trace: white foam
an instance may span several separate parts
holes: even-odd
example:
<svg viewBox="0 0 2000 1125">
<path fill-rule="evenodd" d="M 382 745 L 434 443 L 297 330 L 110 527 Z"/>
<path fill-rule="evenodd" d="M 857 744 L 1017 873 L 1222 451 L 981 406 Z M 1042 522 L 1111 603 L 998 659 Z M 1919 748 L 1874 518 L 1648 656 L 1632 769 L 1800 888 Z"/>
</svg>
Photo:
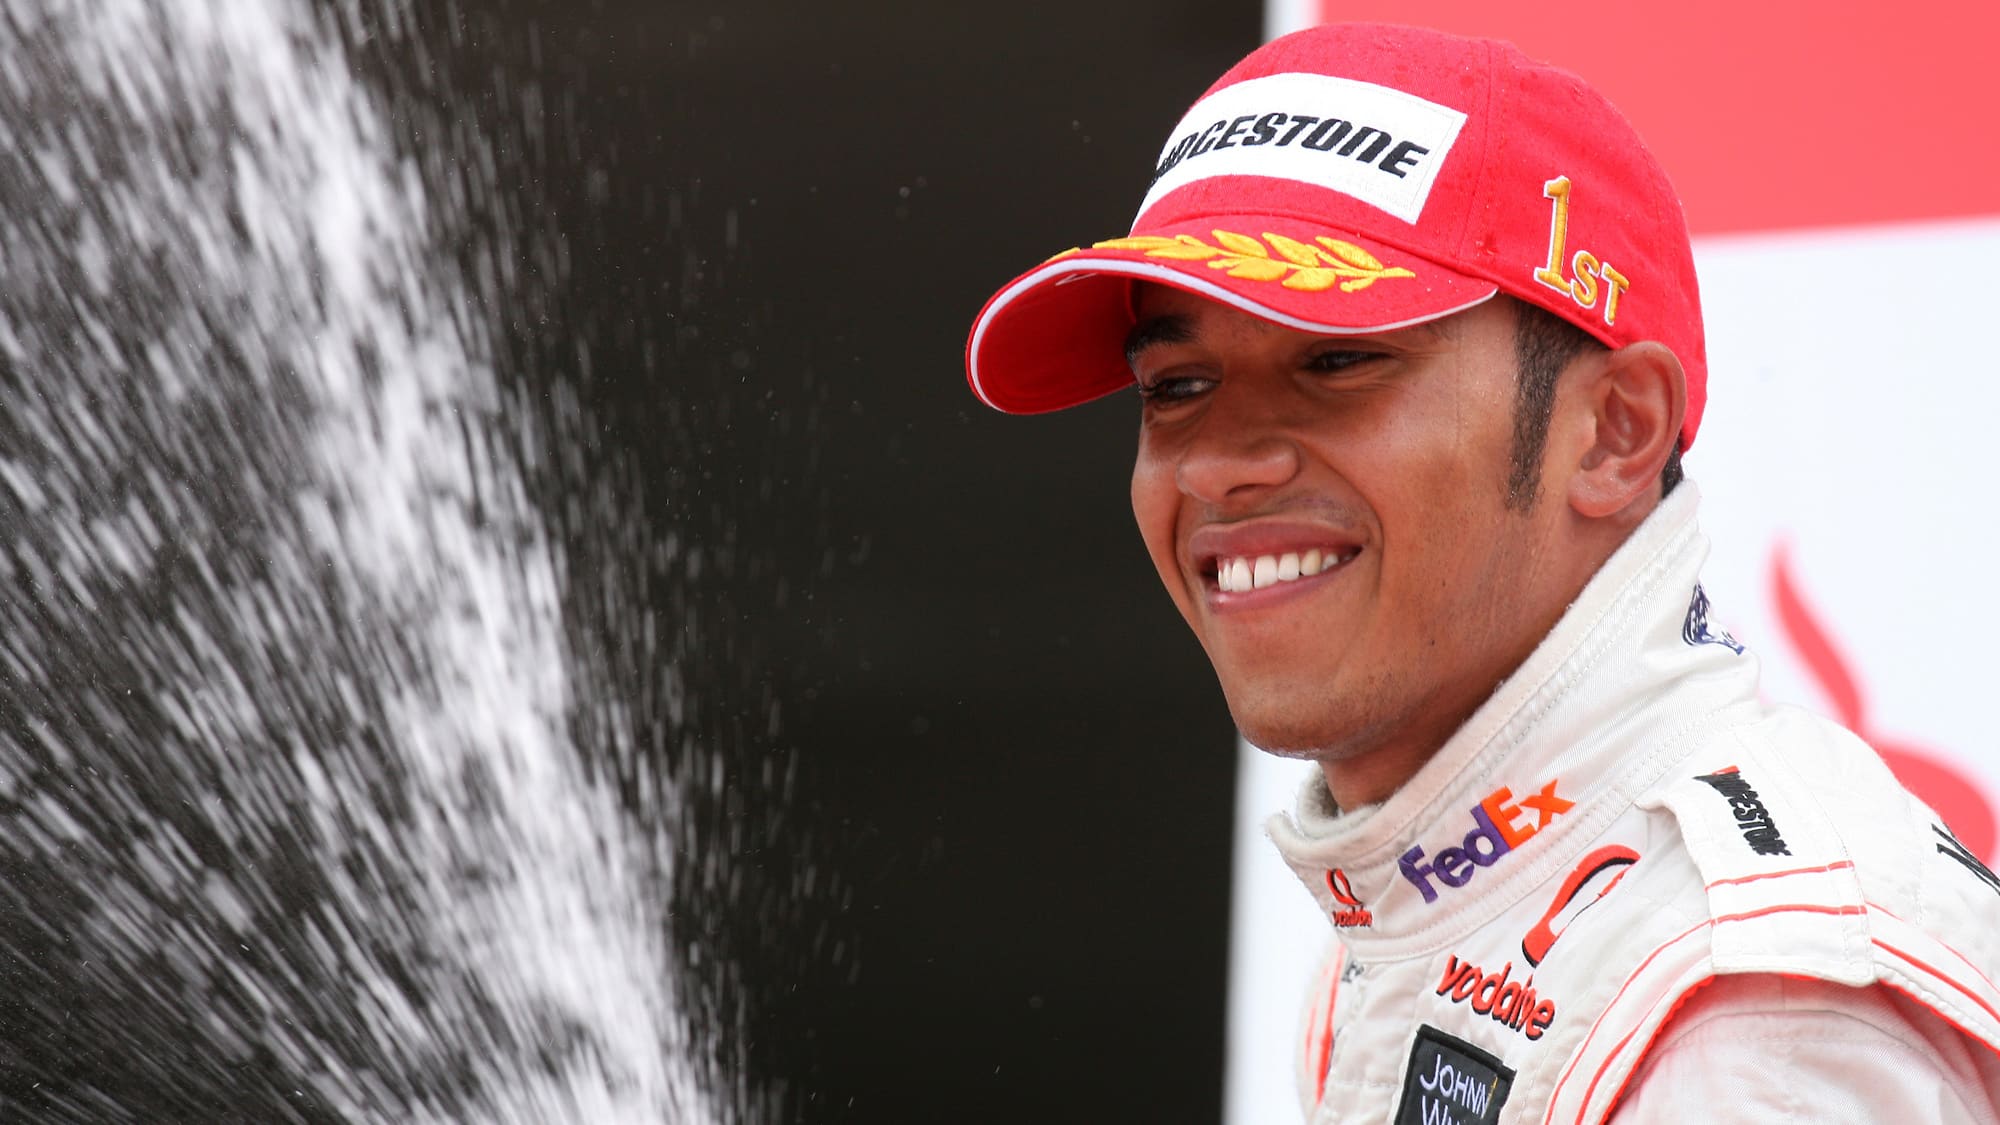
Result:
<svg viewBox="0 0 2000 1125">
<path fill-rule="evenodd" d="M 150 140 L 118 176 L 96 168 L 93 142 L 52 128 L 8 126 L 51 198 L 74 211 L 74 234 L 7 227 L 10 281 L 37 255 L 67 263 L 99 299 L 162 260 L 189 294 L 187 318 L 133 364 L 114 324 L 81 305 L 79 368 L 45 371 L 44 398 L 14 420 L 50 458 L 40 467 L 0 458 L 0 487 L 45 519 L 47 551 L 23 548 L 17 564 L 38 589 L 59 586 L 87 614 L 99 597 L 184 567 L 193 577 L 122 641 L 153 660 L 165 756 L 190 745 L 213 758 L 159 768 L 222 778 L 186 815 L 245 854 L 281 852 L 292 835 L 320 849 L 315 875 L 352 910 L 314 910 L 299 918 L 297 945 L 261 947 L 247 920 L 270 914 L 277 890 L 236 884 L 208 866 L 172 823 L 140 824 L 130 873 L 106 875 L 87 939 L 229 981 L 261 1017 L 248 1025 L 214 1014 L 217 1038 L 262 1046 L 335 1110 L 359 1121 L 461 1121 L 465 1105 L 411 1094 L 383 1072 L 433 1058 L 466 1068 L 484 1120 L 701 1123 L 722 1120 L 674 988 L 667 903 L 679 790 L 654 784 L 636 815 L 586 765 L 568 730 L 578 691 L 565 638 L 563 561 L 516 462 L 493 352 L 448 247 L 432 239 L 433 202 L 417 169 L 398 154 L 387 108 L 303 0 L 17 0 L 4 11 L 18 34 L 59 36 L 81 89 Z M 199 398 L 210 372 L 187 363 L 222 330 L 273 419 L 295 419 L 304 443 L 242 470 L 243 503 L 260 509 L 257 574 L 231 572 L 139 503 L 101 504 L 107 466 L 129 465 L 153 414 Z M 355 1067 L 353 1047 L 287 1010 L 331 977 L 350 989 L 351 1025 L 340 1029 L 383 1067 Z M 14 827 L 53 839 L 96 840 L 103 827 L 79 824 L 66 797 L 41 793 Z M 337 709 L 338 746 L 275 719 L 298 682 Z M 160 155 L 222 113 L 231 138 L 215 163 L 187 169 Z M 0 345 L 26 362 L 54 347 L 40 326 L 0 321 Z M 0 74 L 11 101 L 35 95 L 20 43 L 0 41 Z M 157 514 L 186 486 L 146 468 L 134 475 Z M 95 760 L 45 724 L 37 754 L 64 761 Z M 15 638 L 0 648 L 24 679 L 55 675 Z M 208 907 L 207 921 L 172 917 L 158 903 L 179 888 Z M 577 1041 L 545 1044 L 548 1065 L 517 1065 L 552 1025 Z M 116 702 L 83 693 L 108 729 L 125 729 Z M 105 803 L 143 809 L 143 796 L 108 787 Z M 394 894 L 407 904 L 396 917 L 365 917 Z M 385 969 L 419 974 L 415 996 Z M 406 939 L 384 954 L 384 931 Z"/>
</svg>

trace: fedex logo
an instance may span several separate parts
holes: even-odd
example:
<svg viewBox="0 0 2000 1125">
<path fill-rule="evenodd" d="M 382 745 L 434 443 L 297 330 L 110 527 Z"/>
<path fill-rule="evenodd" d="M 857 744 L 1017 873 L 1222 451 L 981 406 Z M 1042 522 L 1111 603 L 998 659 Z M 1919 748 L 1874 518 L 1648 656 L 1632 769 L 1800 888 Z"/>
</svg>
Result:
<svg viewBox="0 0 2000 1125">
<path fill-rule="evenodd" d="M 1558 780 L 1553 779 L 1537 792 L 1516 800 L 1508 787 L 1499 788 L 1469 810 L 1476 826 L 1466 834 L 1460 846 L 1446 848 L 1426 863 L 1423 847 L 1414 847 L 1400 857 L 1399 867 L 1403 876 L 1418 889 L 1426 903 L 1435 902 L 1438 895 L 1431 878 L 1453 888 L 1464 886 L 1479 868 L 1487 867 L 1546 827 L 1554 817 L 1570 810 L 1574 803 L 1556 795 Z"/>
</svg>

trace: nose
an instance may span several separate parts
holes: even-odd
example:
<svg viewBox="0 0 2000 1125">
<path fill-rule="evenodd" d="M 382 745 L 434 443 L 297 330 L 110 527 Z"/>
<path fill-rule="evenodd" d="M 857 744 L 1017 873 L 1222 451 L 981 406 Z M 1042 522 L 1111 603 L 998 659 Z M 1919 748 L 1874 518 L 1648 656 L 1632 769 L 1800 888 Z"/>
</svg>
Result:
<svg viewBox="0 0 2000 1125">
<path fill-rule="evenodd" d="M 1301 453 L 1277 413 L 1248 394 L 1231 394 L 1226 383 L 1207 407 L 1197 429 L 1184 444 L 1176 469 L 1176 481 L 1183 494 L 1209 504 L 1221 504 L 1287 483 L 1301 471 Z"/>
</svg>

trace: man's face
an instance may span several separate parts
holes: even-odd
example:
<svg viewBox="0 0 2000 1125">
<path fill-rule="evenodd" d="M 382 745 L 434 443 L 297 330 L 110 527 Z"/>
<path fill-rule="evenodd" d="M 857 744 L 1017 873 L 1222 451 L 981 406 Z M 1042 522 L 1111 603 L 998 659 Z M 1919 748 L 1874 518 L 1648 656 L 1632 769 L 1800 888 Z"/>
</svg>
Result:
<svg viewBox="0 0 2000 1125">
<path fill-rule="evenodd" d="M 1269 750 L 1340 760 L 1386 748 L 1419 760 L 1441 744 L 1545 636 L 1576 587 L 1559 548 L 1566 505 L 1543 499 L 1520 511 L 1507 505 L 1516 375 L 1513 306 L 1497 299 L 1432 324 L 1366 336 L 1322 336 L 1290 330 L 1176 289 L 1144 285 L 1130 350 L 1145 412 L 1132 483 L 1134 513 L 1160 576 L 1214 664 L 1237 725 L 1252 742 Z"/>
</svg>

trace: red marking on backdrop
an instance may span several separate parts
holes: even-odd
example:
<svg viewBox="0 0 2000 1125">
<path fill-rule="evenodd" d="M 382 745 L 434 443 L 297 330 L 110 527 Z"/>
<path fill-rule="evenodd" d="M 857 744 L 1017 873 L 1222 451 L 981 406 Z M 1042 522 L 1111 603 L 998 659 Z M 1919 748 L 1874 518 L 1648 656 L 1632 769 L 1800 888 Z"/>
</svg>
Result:
<svg viewBox="0 0 2000 1125">
<path fill-rule="evenodd" d="M 1943 755 L 1880 735 L 1871 728 L 1859 683 L 1801 593 L 1792 572 L 1789 552 L 1782 542 L 1773 550 L 1772 593 L 1781 627 L 1832 706 L 1835 718 L 1875 748 L 1898 779 L 1943 818 L 1953 833 L 1975 856 L 1993 859 L 1997 818 L 1982 788 Z"/>
<path fill-rule="evenodd" d="M 2000 214 L 2000 145 L 1992 144 L 1991 108 L 2000 102 L 2000 70 L 1989 57 L 2000 36 L 2000 5 L 1988 0 L 1907 0 L 1903 3 L 1830 6 L 1798 0 L 1688 0 L 1669 9 L 1647 4 L 1567 4 L 1510 0 L 1319 0 L 1319 20 L 1371 20 L 1411 24 L 1511 40 L 1530 55 L 1573 70 L 1605 92 L 1645 136 L 1683 196 L 1691 226 L 1699 234 Z"/>
</svg>

